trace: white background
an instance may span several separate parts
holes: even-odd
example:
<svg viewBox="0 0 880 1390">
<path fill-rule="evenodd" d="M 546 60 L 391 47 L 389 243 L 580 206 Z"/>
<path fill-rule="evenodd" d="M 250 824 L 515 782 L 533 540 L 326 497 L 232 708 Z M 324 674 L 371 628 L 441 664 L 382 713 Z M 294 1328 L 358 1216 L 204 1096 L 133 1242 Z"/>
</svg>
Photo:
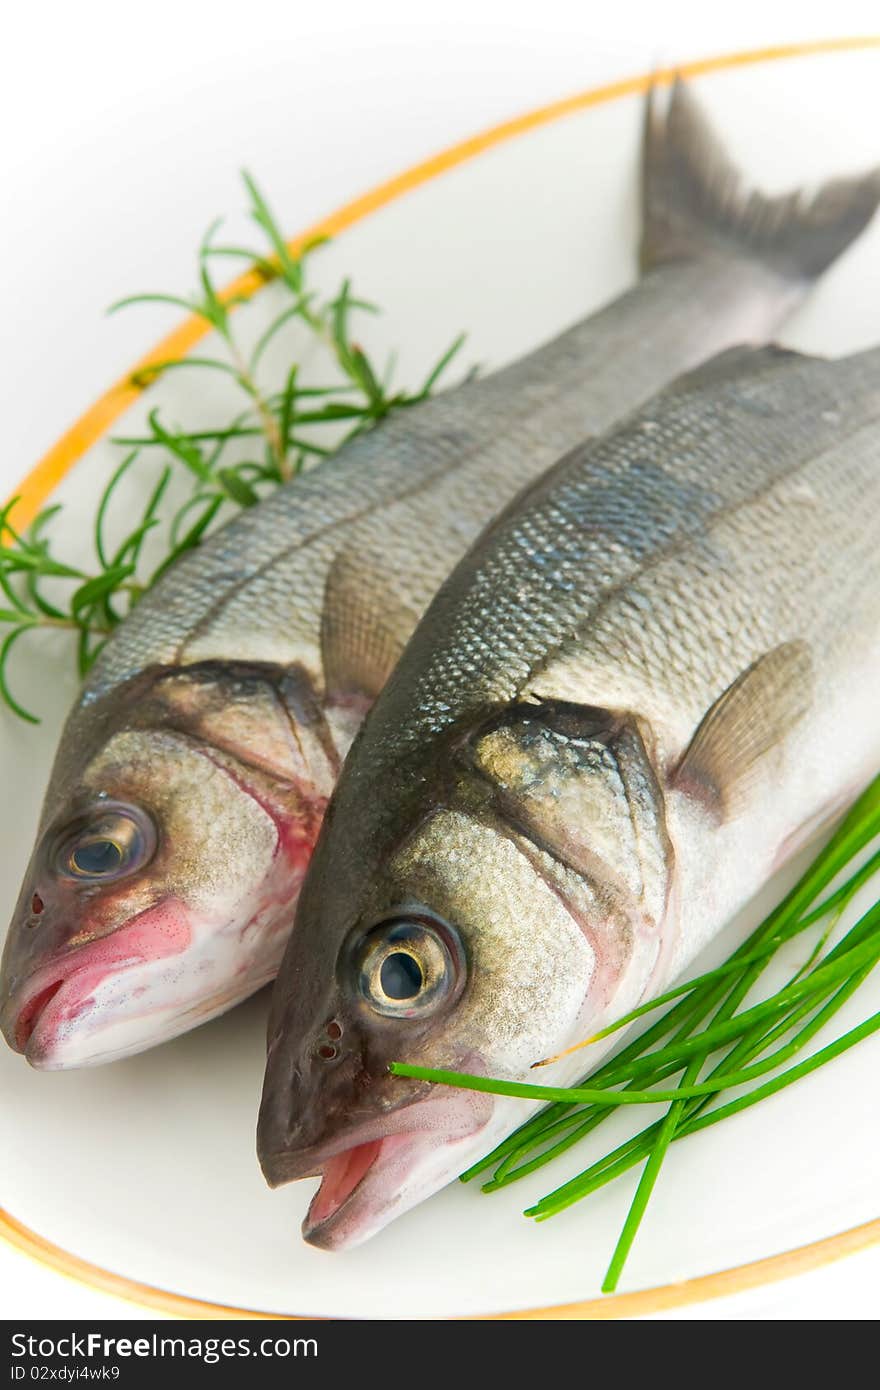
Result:
<svg viewBox="0 0 880 1390">
<path fill-rule="evenodd" d="M 667 0 L 661 5 L 622 0 L 610 8 L 586 3 L 450 0 L 432 8 L 381 0 L 355 5 L 338 0 L 233 3 L 157 0 L 139 7 L 83 0 L 76 5 L 21 6 L 5 23 L 0 91 L 3 299 L 2 326 L 3 444 L 0 454 L 0 495 L 6 495 L 60 432 L 157 337 L 168 321 L 160 310 L 105 320 L 102 310 L 113 299 L 139 289 L 188 287 L 194 246 L 217 209 L 239 205 L 237 170 L 247 165 L 268 188 L 286 187 L 288 201 L 277 208 L 284 224 L 295 231 L 387 176 L 481 128 L 585 87 L 669 61 L 813 37 L 870 33 L 876 5 L 838 2 L 834 7 L 740 3 L 733 9 Z M 874 1250 L 803 1278 L 667 1316 L 743 1319 L 877 1317 L 880 1252 Z M 6 1318 L 132 1316 L 137 1310 L 66 1280 L 0 1245 L 0 1305 Z M 280 107 L 266 96 L 282 87 L 290 98 L 285 167 L 264 153 Z"/>
</svg>

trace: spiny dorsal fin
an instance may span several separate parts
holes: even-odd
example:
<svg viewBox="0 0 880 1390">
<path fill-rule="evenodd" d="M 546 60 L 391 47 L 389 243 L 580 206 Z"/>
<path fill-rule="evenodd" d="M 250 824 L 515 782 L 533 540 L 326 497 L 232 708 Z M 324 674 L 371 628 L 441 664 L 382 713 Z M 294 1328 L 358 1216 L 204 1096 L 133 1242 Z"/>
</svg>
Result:
<svg viewBox="0 0 880 1390">
<path fill-rule="evenodd" d="M 693 369 L 682 374 L 663 392 L 663 396 L 677 396 L 699 389 L 716 387 L 741 379 L 758 376 L 776 367 L 791 366 L 796 362 L 804 363 L 811 359 L 807 355 L 773 344 L 756 347 L 744 345 L 735 346 L 720 353 Z"/>
<path fill-rule="evenodd" d="M 381 691 L 419 617 L 393 592 L 380 557 L 368 558 L 361 553 L 340 552 L 331 564 L 325 585 L 321 627 L 321 647 L 326 688 L 330 696 L 357 694 L 373 700 Z"/>
<path fill-rule="evenodd" d="M 794 725 L 809 711 L 812 695 L 812 661 L 808 643 L 797 641 L 783 644 L 758 659 L 735 679 L 706 713 L 671 780 L 673 786 L 707 803 L 720 818 L 730 818 L 743 806 L 763 758 L 782 743 Z"/>
</svg>

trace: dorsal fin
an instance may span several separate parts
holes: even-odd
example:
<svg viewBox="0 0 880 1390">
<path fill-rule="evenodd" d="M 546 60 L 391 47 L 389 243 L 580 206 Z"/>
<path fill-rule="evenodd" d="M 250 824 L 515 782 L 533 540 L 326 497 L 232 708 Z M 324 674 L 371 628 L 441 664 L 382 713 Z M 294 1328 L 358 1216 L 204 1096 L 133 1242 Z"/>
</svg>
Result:
<svg viewBox="0 0 880 1390">
<path fill-rule="evenodd" d="M 676 396 L 700 389 L 716 387 L 740 379 L 752 377 L 778 366 L 793 365 L 795 361 L 806 362 L 812 359 L 805 354 L 774 344 L 759 346 L 740 345 L 727 349 L 680 376 L 664 390 L 663 395 L 669 397 Z"/>
</svg>

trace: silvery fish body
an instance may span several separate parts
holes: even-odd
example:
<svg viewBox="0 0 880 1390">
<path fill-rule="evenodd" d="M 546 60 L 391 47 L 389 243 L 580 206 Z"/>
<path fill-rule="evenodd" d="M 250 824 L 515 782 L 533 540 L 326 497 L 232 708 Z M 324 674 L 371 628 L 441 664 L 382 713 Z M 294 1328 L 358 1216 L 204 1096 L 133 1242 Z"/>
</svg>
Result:
<svg viewBox="0 0 880 1390">
<path fill-rule="evenodd" d="M 532 1064 L 591 1034 L 663 989 L 809 835 L 857 794 L 880 766 L 880 349 L 833 363 L 772 349 L 739 349 L 696 370 L 598 441 L 576 450 L 513 504 L 455 570 L 427 611 L 352 749 L 325 818 L 275 991 L 258 1147 L 270 1183 L 323 1174 L 304 1229 L 307 1239 L 333 1249 L 361 1241 L 460 1172 L 524 1119 L 529 1103 L 437 1088 L 387 1074 L 391 1060 L 525 1081 Z M 584 1065 L 576 1053 L 541 1072 L 549 1084 L 571 1084 Z"/>
<path fill-rule="evenodd" d="M 36 1066 L 56 1068 L 101 1062 L 156 1044 L 223 1011 L 274 977 L 290 929 L 292 909 L 342 759 L 362 718 L 438 585 L 487 523 L 514 494 L 586 435 L 598 433 L 677 374 L 736 341 L 765 339 L 871 217 L 880 191 L 876 176 L 829 185 L 808 205 L 796 197 L 766 200 L 745 192 L 684 92 L 677 88 L 665 116 L 655 103 L 646 141 L 642 280 L 626 295 L 519 363 L 407 411 L 344 447 L 336 458 L 244 514 L 176 566 L 140 604 L 102 653 L 64 729 L 37 839 L 3 957 L 2 1018 L 5 1036 Z"/>
</svg>

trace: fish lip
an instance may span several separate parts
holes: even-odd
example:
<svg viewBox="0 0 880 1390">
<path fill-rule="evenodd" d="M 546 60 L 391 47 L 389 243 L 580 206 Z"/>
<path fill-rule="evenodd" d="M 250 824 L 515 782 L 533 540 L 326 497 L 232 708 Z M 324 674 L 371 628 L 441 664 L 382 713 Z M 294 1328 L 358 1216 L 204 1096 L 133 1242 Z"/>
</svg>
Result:
<svg viewBox="0 0 880 1390">
<path fill-rule="evenodd" d="M 340 1136 L 321 1145 L 304 1146 L 300 1149 L 286 1148 L 259 1153 L 259 1161 L 267 1184 L 274 1189 L 292 1182 L 321 1175 L 324 1164 L 348 1150 L 379 1140 L 410 1131 L 417 1132 L 422 1126 L 413 1124 L 413 1111 L 417 1111 L 416 1119 L 422 1119 L 422 1107 L 430 1103 L 429 1088 L 426 1084 L 419 1089 L 424 1099 L 409 1100 L 396 1109 L 376 1116 L 346 1129 Z"/>
<path fill-rule="evenodd" d="M 378 1146 L 365 1170 L 343 1199 L 329 1215 L 315 1220 L 313 1212 L 320 1199 L 323 1188 L 323 1181 L 314 1195 L 301 1227 L 303 1238 L 306 1242 L 320 1248 L 331 1250 L 335 1247 L 334 1235 L 338 1227 L 348 1220 L 365 1192 L 369 1195 L 370 1179 L 380 1167 L 383 1151 L 387 1152 L 387 1145 L 394 1137 L 405 1138 L 405 1134 L 370 1142 Z M 364 1145 L 356 1145 L 344 1151 L 353 1153 Z"/>
<path fill-rule="evenodd" d="M 99 942 L 66 953 L 56 961 L 43 967 L 30 977 L 19 993 L 10 998 L 3 1014 L 3 1033 L 12 1049 L 23 1054 L 31 1064 L 39 1064 L 46 1053 L 53 1021 L 64 1008 L 83 1002 L 96 982 L 92 978 L 92 964 Z M 143 957 L 122 952 L 118 958 L 105 962 L 112 972 L 140 963 Z M 87 977 L 87 987 L 83 993 L 77 993 L 77 983 L 83 984 L 82 976 Z"/>
<path fill-rule="evenodd" d="M 17 1011 L 10 1011 L 11 1017 L 8 1025 L 4 1022 L 4 1028 L 11 1046 L 21 1053 L 26 1053 L 27 1046 L 39 1022 L 41 1014 L 51 1004 L 51 1000 L 64 985 L 64 978 L 53 981 L 44 988 L 33 991 Z"/>
<path fill-rule="evenodd" d="M 0 1013 L 0 1027 L 10 1047 L 21 1054 L 36 1068 L 52 1068 L 50 1059 L 53 1043 L 53 1026 L 66 1011 L 87 1000 L 91 992 L 108 978 L 150 960 L 178 954 L 184 947 L 170 946 L 167 950 L 156 953 L 136 944 L 144 919 L 163 908 L 174 908 L 173 900 L 167 900 L 139 914 L 119 928 L 82 945 L 64 950 L 28 976 L 7 998 Z M 41 995 L 46 996 L 42 1006 L 33 1007 Z"/>
<path fill-rule="evenodd" d="M 380 1200 L 384 1173 L 408 1146 L 415 1160 L 437 1142 L 438 1132 L 448 1144 L 474 1136 L 486 1128 L 492 1115 L 492 1097 L 445 1087 L 426 1087 L 428 1094 L 387 1113 L 349 1129 L 336 1140 L 297 1151 L 288 1150 L 259 1156 L 268 1184 L 273 1187 L 308 1177 L 325 1176 L 325 1166 L 335 1157 L 378 1142 L 376 1154 L 342 1202 L 328 1216 L 316 1221 L 312 1215 L 321 1190 L 314 1195 L 301 1229 L 307 1243 L 331 1251 L 356 1242 L 370 1234 L 370 1215 L 388 1205 Z"/>
</svg>

